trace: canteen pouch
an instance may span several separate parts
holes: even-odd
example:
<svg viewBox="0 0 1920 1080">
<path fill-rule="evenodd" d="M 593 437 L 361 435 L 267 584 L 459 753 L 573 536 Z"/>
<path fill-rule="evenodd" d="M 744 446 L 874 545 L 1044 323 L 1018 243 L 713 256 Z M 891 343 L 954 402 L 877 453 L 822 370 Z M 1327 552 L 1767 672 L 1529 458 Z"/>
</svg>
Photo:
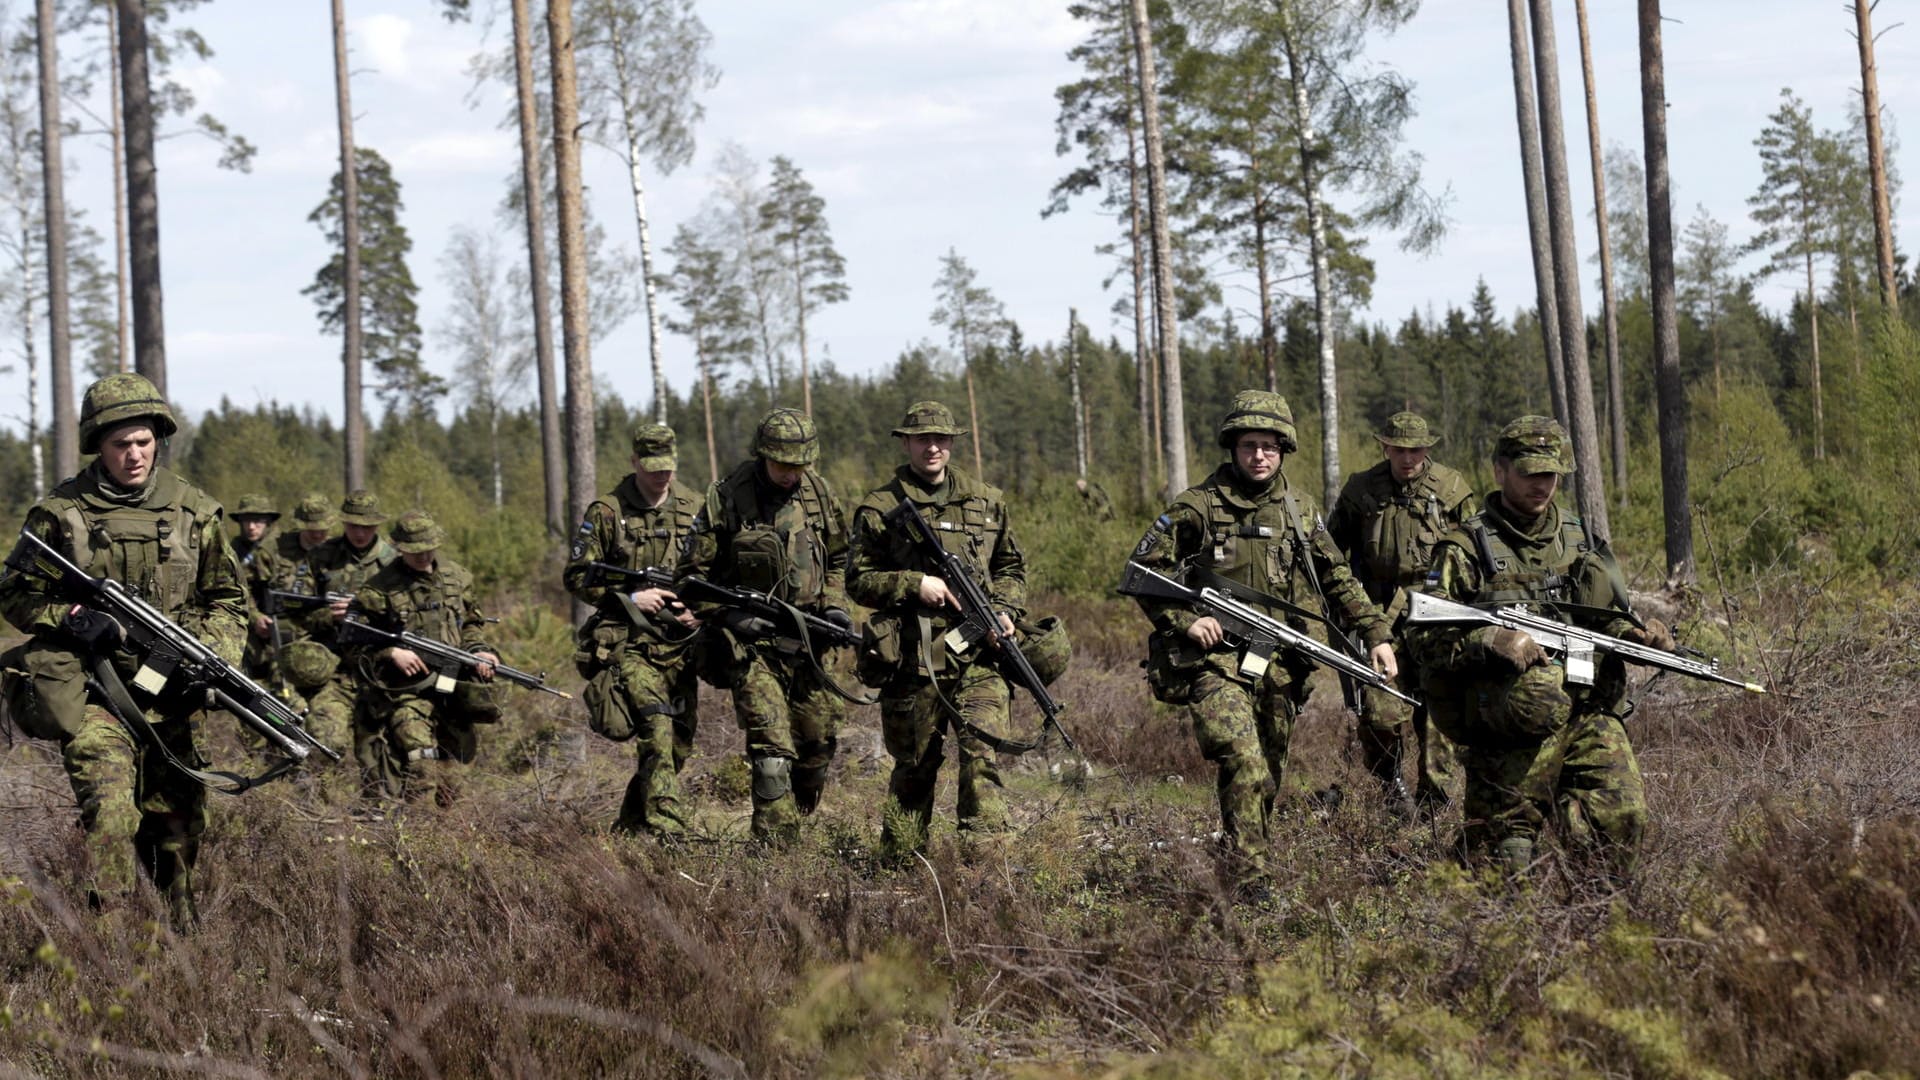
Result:
<svg viewBox="0 0 1920 1080">
<path fill-rule="evenodd" d="M 1183 634 L 1170 631 L 1155 631 L 1148 637 L 1148 657 L 1142 662 L 1150 690 L 1155 700 L 1168 705 L 1186 705 L 1192 702 L 1193 683 L 1205 666 L 1207 651 Z"/>
</svg>

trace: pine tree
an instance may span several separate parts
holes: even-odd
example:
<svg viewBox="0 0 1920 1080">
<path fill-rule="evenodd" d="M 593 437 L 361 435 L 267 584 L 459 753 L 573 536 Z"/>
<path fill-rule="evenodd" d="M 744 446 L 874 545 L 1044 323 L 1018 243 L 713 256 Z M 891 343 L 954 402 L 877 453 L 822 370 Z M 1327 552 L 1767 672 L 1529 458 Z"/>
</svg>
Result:
<svg viewBox="0 0 1920 1080">
<path fill-rule="evenodd" d="M 760 213 L 760 226 L 785 277 L 794 335 L 799 350 L 803 411 L 812 412 L 807 327 L 808 314 L 827 304 L 843 302 L 849 298 L 844 259 L 834 246 L 825 213 L 825 201 L 789 159 L 778 155 L 772 159 L 772 175 Z"/>
</svg>

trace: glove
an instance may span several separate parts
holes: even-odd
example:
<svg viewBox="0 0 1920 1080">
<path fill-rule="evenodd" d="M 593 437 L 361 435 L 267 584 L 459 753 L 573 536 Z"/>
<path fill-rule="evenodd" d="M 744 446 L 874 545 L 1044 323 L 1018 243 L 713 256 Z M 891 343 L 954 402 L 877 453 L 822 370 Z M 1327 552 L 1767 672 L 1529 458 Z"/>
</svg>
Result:
<svg viewBox="0 0 1920 1080">
<path fill-rule="evenodd" d="M 1547 656 L 1543 648 L 1526 632 L 1503 627 L 1494 628 L 1485 646 L 1487 652 L 1508 662 L 1517 671 L 1523 672 L 1532 666 L 1547 663 Z"/>
<path fill-rule="evenodd" d="M 837 608 L 829 608 L 822 613 L 822 618 L 826 621 L 849 632 L 853 630 L 855 625 L 852 616 L 847 611 Z"/>
<path fill-rule="evenodd" d="M 722 615 L 721 624 L 737 636 L 745 638 L 760 638 L 771 636 L 776 630 L 775 625 L 769 620 L 734 610 L 728 610 Z"/>
<path fill-rule="evenodd" d="M 118 645 L 124 637 L 123 627 L 109 614 L 88 608 L 78 607 L 67 614 L 61 622 L 62 631 L 76 642 L 93 651 L 103 651 L 111 649 Z"/>
<path fill-rule="evenodd" d="M 1677 643 L 1670 629 L 1658 618 L 1650 618 L 1646 620 L 1644 628 L 1636 627 L 1627 630 L 1620 635 L 1625 640 L 1668 652 L 1676 651 Z"/>
</svg>

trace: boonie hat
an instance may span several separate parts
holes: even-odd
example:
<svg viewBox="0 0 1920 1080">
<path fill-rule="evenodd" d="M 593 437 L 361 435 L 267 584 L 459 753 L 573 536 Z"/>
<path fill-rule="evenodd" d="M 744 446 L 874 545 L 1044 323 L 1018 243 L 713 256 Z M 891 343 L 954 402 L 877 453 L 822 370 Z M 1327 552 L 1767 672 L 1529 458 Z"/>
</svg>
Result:
<svg viewBox="0 0 1920 1080">
<path fill-rule="evenodd" d="M 1509 459 L 1520 472 L 1529 474 L 1551 472 L 1565 475 L 1576 471 L 1566 430 L 1552 417 L 1530 415 L 1517 418 L 1500 431 L 1493 457 Z"/>
<path fill-rule="evenodd" d="M 945 405 L 936 401 L 921 401 L 910 405 L 901 424 L 892 430 L 892 435 L 898 437 L 928 434 L 941 434 L 955 436 L 967 434 L 967 429 L 958 427 L 952 411 Z"/>
</svg>

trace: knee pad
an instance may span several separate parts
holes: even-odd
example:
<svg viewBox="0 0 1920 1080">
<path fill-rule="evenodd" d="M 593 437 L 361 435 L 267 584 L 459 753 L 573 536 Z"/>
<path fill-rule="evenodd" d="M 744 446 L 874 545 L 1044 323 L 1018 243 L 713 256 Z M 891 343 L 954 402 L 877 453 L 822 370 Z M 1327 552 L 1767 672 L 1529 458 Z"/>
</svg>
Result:
<svg viewBox="0 0 1920 1080">
<path fill-rule="evenodd" d="M 753 795 L 758 798 L 767 801 L 778 800 L 791 792 L 791 776 L 793 759 L 780 757 L 764 757 L 754 759 L 751 766 Z"/>
</svg>

